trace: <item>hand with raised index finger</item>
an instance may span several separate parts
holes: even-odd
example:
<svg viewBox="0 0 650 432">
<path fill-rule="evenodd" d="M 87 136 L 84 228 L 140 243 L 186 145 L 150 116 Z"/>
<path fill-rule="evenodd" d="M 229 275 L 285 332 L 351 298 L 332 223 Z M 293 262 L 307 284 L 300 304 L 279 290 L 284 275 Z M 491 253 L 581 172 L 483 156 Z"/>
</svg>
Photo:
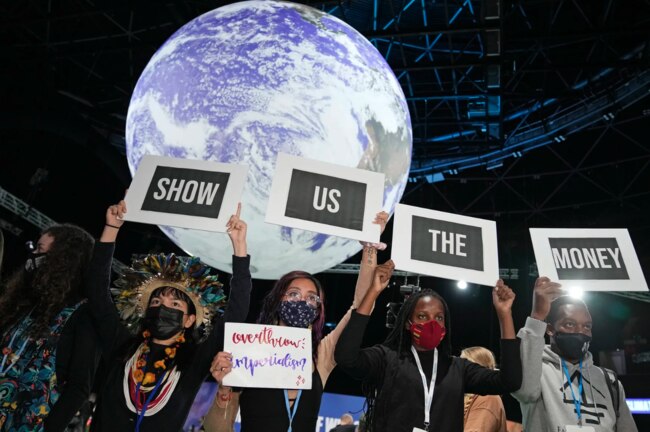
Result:
<svg viewBox="0 0 650 432">
<path fill-rule="evenodd" d="M 231 216 L 227 224 L 226 225 L 227 231 L 232 243 L 235 256 L 244 257 L 247 255 L 247 245 L 246 241 L 247 229 L 247 224 L 240 218 L 241 212 L 241 203 L 238 203 L 237 209 L 235 214 Z"/>
</svg>

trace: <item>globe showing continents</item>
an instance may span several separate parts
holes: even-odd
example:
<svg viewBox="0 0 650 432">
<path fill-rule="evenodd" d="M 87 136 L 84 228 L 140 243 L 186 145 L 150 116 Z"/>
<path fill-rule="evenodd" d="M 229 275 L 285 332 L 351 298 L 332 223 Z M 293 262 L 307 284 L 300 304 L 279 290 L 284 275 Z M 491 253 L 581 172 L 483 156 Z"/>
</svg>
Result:
<svg viewBox="0 0 650 432">
<path fill-rule="evenodd" d="M 174 33 L 153 56 L 137 82 L 129 107 L 126 128 L 127 154 L 130 171 L 134 173 L 143 155 L 150 154 L 181 158 L 248 164 L 249 172 L 242 199 L 242 217 L 248 224 L 248 248 L 252 258 L 252 273 L 255 278 L 274 279 L 295 268 L 316 273 L 342 262 L 360 250 L 359 242 L 332 236 L 263 223 L 277 155 L 285 153 L 385 174 L 384 209 L 391 213 L 404 191 L 410 165 L 412 138 L 408 107 L 399 83 L 385 60 L 367 39 L 339 19 L 307 6 L 288 2 L 264 1 L 247 1 L 224 6 L 196 18 Z M 161 226 L 167 236 L 186 252 L 219 269 L 230 272 L 232 247 L 226 234 Z"/>
</svg>

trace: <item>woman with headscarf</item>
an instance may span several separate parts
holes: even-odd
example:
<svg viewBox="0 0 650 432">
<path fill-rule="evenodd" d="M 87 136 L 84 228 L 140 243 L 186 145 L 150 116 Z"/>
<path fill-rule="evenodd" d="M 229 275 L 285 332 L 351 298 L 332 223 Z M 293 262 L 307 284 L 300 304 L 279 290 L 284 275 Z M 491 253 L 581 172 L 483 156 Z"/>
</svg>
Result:
<svg viewBox="0 0 650 432">
<path fill-rule="evenodd" d="M 99 396 L 91 427 L 91 431 L 133 431 L 178 432 L 182 428 L 195 396 L 208 373 L 212 358 L 223 346 L 223 321 L 243 321 L 248 313 L 251 282 L 246 244 L 246 224 L 239 219 L 240 209 L 230 218 L 227 227 L 233 246 L 233 274 L 230 284 L 230 297 L 224 314 L 220 317 L 220 309 L 226 304 L 221 284 L 197 258 L 181 259 L 173 255 L 150 255 L 133 263 L 133 269 L 116 282 L 115 305 L 108 290 L 112 255 L 117 234 L 122 224 L 126 208 L 123 201 L 107 210 L 104 231 L 95 249 L 91 267 L 91 279 L 87 285 L 90 308 L 93 314 L 107 364 L 111 366 Z M 121 324 L 120 319 L 127 321 L 127 325 Z"/>
</svg>

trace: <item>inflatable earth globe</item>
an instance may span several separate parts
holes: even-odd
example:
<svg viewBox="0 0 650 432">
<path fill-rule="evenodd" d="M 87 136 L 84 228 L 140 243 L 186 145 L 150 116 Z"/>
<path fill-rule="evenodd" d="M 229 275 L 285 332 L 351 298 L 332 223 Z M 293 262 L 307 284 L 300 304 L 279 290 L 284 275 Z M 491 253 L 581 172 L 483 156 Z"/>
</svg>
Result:
<svg viewBox="0 0 650 432">
<path fill-rule="evenodd" d="M 357 241 L 264 223 L 277 154 L 282 153 L 385 173 L 384 209 L 391 214 L 405 187 L 411 160 L 412 136 L 408 107 L 399 83 L 382 56 L 366 38 L 341 20 L 308 6 L 289 2 L 267 1 L 245 1 L 221 7 L 196 18 L 174 33 L 154 55 L 139 78 L 130 102 L 126 127 L 127 157 L 132 175 L 144 154 L 248 164 L 249 172 L 242 199 L 242 217 L 248 224 L 248 245 L 254 278 L 274 279 L 289 271 L 298 269 L 316 273 L 335 266 L 359 251 L 361 247 Z M 161 226 L 168 237 L 186 252 L 221 270 L 230 272 L 232 248 L 227 234 Z"/>
</svg>

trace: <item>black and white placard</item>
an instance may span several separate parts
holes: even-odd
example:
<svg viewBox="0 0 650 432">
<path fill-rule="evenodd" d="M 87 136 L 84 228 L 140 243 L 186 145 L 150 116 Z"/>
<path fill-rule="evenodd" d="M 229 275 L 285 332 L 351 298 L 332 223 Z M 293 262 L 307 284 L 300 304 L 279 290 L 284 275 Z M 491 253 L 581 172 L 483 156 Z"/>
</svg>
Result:
<svg viewBox="0 0 650 432">
<path fill-rule="evenodd" d="M 265 220 L 269 223 L 353 239 L 374 242 L 379 241 L 380 231 L 378 225 L 371 223 L 377 213 L 382 210 L 385 174 L 308 159 L 286 154 L 278 154 Z"/>
<path fill-rule="evenodd" d="M 209 161 L 180 159 L 146 154 L 142 159 L 126 196 L 127 211 L 126 220 L 152 224 L 163 225 L 210 231 L 225 232 L 227 221 L 236 210 L 241 197 L 248 169 L 247 165 L 233 164 L 226 164 Z"/>
<path fill-rule="evenodd" d="M 627 229 L 551 229 L 531 228 L 530 232 L 539 274 L 561 283 L 565 289 L 578 288 L 589 291 L 647 291 L 648 287 Z"/>
<path fill-rule="evenodd" d="M 392 258 L 398 269 L 433 276 L 491 286 L 495 284 L 499 277 L 496 225 L 494 221 L 475 218 L 416 207 L 398 204 L 395 211 L 392 246 Z"/>
</svg>

